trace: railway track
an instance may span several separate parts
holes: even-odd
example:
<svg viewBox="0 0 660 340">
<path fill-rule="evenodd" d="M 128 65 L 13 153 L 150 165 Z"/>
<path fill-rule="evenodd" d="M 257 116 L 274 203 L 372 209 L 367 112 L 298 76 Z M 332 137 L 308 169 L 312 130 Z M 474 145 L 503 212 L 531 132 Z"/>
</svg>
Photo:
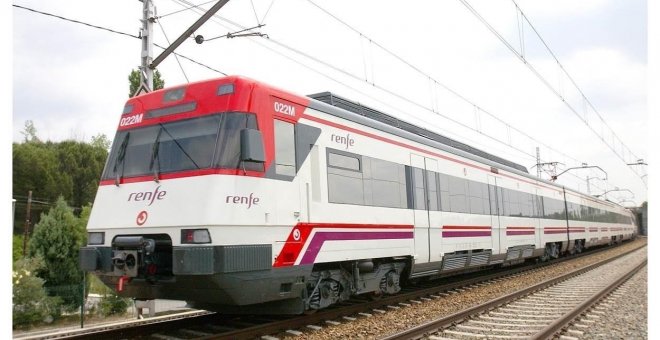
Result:
<svg viewBox="0 0 660 340">
<path fill-rule="evenodd" d="M 494 339 L 498 338 L 517 339 L 548 339 L 554 337 L 570 326 L 573 321 L 584 313 L 640 270 L 646 266 L 647 262 L 645 250 L 641 249 L 602 263 L 597 263 L 488 302 L 460 312 L 387 337 L 384 339 L 424 339 L 440 340 L 485 338 Z"/>
<path fill-rule="evenodd" d="M 136 323 L 127 323 L 55 334 L 42 335 L 35 337 L 26 337 L 22 339 L 52 339 L 56 338 L 79 339 L 210 339 L 222 338 L 241 339 L 252 339 L 264 336 L 280 337 L 300 334 L 304 330 L 316 330 L 320 328 L 319 324 L 336 324 L 338 320 L 349 321 L 406 307 L 452 294 L 459 294 L 477 287 L 490 285 L 528 273 L 536 271 L 584 256 L 598 253 L 597 250 L 584 253 L 578 256 L 566 257 L 553 262 L 502 269 L 484 276 L 483 272 L 463 275 L 452 279 L 453 281 L 439 284 L 434 282 L 407 288 L 397 295 L 384 297 L 376 301 L 366 299 L 355 299 L 332 308 L 309 315 L 288 317 L 284 316 L 237 316 L 208 313 L 185 317 L 173 316 L 177 320 L 169 320 L 167 316 L 159 320 L 146 319 Z"/>
</svg>

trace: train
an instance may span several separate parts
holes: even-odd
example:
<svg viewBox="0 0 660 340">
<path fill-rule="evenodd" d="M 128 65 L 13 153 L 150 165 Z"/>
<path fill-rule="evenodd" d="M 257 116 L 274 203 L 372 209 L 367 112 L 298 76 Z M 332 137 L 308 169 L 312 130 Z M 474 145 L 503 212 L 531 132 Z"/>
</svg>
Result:
<svg viewBox="0 0 660 340">
<path fill-rule="evenodd" d="M 154 91 L 126 101 L 87 224 L 87 244 L 79 250 L 80 269 L 93 273 L 121 296 L 141 300 L 164 299 L 186 300 L 191 307 L 230 313 L 298 314 L 322 309 L 357 296 L 375 298 L 399 292 L 405 285 L 454 274 L 516 264 L 529 260 L 548 260 L 596 246 L 619 243 L 637 236 L 632 214 L 623 207 L 530 175 L 526 167 L 326 91 L 304 97 L 242 76 L 228 76 Z"/>
</svg>

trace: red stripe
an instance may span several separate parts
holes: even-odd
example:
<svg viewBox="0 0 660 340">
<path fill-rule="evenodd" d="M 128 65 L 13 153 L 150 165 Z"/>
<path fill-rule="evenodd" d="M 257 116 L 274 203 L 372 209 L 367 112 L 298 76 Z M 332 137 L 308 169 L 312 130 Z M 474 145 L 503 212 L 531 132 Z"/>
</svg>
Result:
<svg viewBox="0 0 660 340">
<path fill-rule="evenodd" d="M 506 235 L 509 236 L 528 235 L 535 235 L 535 231 L 533 230 L 529 231 L 517 230 L 507 230 Z"/>
<path fill-rule="evenodd" d="M 534 227 L 520 227 L 512 226 L 510 227 L 506 227 L 506 235 L 509 236 L 532 235 L 536 235 L 535 234 L 536 231 Z"/>
<path fill-rule="evenodd" d="M 355 229 L 359 228 L 364 229 L 413 229 L 414 225 L 390 225 L 368 224 L 340 223 L 299 223 L 293 227 L 288 237 L 284 246 L 276 258 L 273 266 L 275 267 L 292 266 L 300 255 L 305 244 L 314 229 L 336 228 L 343 229 Z M 299 236 L 298 240 L 294 239 L 297 233 Z"/>
<path fill-rule="evenodd" d="M 490 226 L 444 226 L 441 228 L 445 229 L 452 230 L 490 230 L 493 228 Z"/>
<path fill-rule="evenodd" d="M 365 224 L 343 223 L 300 223 L 296 226 L 308 225 L 312 226 L 316 228 L 358 228 L 381 229 L 412 229 L 415 227 L 412 225 L 404 224 L 398 225 L 386 224 L 388 225 L 380 224 Z"/>
<path fill-rule="evenodd" d="M 210 175 L 229 175 L 255 177 L 262 177 L 266 174 L 262 172 L 246 170 L 244 173 L 242 169 L 201 169 L 197 170 L 192 170 L 173 173 L 164 173 L 159 175 L 159 180 L 163 180 Z M 124 177 L 120 179 L 119 183 L 122 184 L 132 183 L 154 181 L 154 175 L 144 175 L 146 176 Z M 115 179 L 114 179 L 101 180 L 100 185 L 115 185 Z"/>
</svg>

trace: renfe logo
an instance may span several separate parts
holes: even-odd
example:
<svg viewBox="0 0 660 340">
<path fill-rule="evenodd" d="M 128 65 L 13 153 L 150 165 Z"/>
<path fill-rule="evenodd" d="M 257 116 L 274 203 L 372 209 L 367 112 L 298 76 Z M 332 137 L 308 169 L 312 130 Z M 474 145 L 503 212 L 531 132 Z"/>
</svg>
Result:
<svg viewBox="0 0 660 340">
<path fill-rule="evenodd" d="M 249 209 L 254 205 L 258 205 L 258 204 L 260 200 L 258 197 L 254 197 L 252 192 L 249 196 L 236 196 L 230 195 L 226 196 L 226 203 L 233 204 L 243 204 L 247 205 L 247 209 Z"/>
<path fill-rule="evenodd" d="M 142 201 L 149 202 L 147 206 L 151 206 L 155 200 L 163 200 L 168 192 L 159 190 L 161 186 L 159 186 L 152 192 L 138 192 L 130 193 L 127 201 L 133 201 L 138 202 Z"/>
<path fill-rule="evenodd" d="M 333 134 L 331 136 L 331 141 L 338 143 L 342 145 L 345 145 L 345 149 L 349 149 L 349 146 L 353 146 L 355 142 L 350 136 L 350 133 L 345 136 L 346 137 Z"/>
</svg>

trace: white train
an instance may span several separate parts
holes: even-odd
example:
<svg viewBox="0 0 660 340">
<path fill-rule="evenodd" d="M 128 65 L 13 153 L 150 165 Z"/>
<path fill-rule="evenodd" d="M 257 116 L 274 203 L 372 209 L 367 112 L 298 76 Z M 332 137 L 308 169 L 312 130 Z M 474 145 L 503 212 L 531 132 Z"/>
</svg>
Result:
<svg viewBox="0 0 660 340">
<path fill-rule="evenodd" d="M 548 259 L 594 246 L 630 239 L 636 235 L 632 214 L 622 207 L 531 176 L 524 167 L 328 93 L 301 97 L 246 78 L 231 76 L 157 91 L 127 100 L 88 223 L 88 245 L 80 250 L 80 264 L 85 271 L 92 271 L 123 296 L 145 299 L 163 298 L 185 300 L 195 307 L 224 311 L 252 313 L 300 313 L 312 309 L 321 309 L 355 295 L 395 294 L 405 282 L 520 262 L 530 258 Z"/>
</svg>

